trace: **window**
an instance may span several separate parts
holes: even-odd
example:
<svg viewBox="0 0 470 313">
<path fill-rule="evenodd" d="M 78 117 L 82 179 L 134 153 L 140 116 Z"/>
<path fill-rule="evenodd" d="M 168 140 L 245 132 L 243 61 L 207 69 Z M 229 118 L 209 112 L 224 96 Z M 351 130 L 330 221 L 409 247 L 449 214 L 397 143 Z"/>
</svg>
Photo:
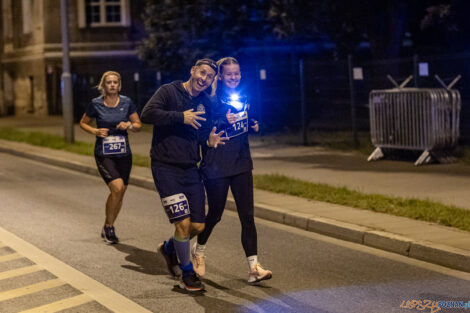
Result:
<svg viewBox="0 0 470 313">
<path fill-rule="evenodd" d="M 128 26 L 130 23 L 128 4 L 128 0 L 78 0 L 79 24 L 81 28 L 88 26 L 94 27 L 113 26 Z"/>
</svg>

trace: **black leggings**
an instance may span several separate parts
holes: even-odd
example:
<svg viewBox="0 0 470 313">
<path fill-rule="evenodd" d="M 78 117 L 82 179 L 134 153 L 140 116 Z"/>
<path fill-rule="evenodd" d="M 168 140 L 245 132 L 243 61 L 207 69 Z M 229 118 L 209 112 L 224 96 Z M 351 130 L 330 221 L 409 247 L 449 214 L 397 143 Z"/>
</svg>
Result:
<svg viewBox="0 0 470 313">
<path fill-rule="evenodd" d="M 205 245 L 214 227 L 221 219 L 225 206 L 229 187 L 231 188 L 235 201 L 242 228 L 241 235 L 241 240 L 246 256 L 257 255 L 257 233 L 254 221 L 254 210 L 253 181 L 252 172 L 248 171 L 234 176 L 212 179 L 208 179 L 204 180 L 207 196 L 209 209 L 205 222 L 205 228 L 203 232 L 199 234 L 197 240 L 198 244 Z"/>
</svg>

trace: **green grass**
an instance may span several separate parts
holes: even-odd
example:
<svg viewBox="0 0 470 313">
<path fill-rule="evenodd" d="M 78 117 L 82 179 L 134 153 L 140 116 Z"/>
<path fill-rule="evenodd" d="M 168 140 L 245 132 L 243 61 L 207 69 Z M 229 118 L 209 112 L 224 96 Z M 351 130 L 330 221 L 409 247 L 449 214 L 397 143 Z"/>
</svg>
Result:
<svg viewBox="0 0 470 313">
<path fill-rule="evenodd" d="M 367 194 L 344 188 L 333 187 L 325 184 L 316 184 L 295 179 L 280 175 L 254 175 L 254 184 L 256 188 L 269 191 L 297 196 L 309 199 L 337 204 L 400 216 L 437 223 L 447 226 L 455 227 L 463 230 L 470 231 L 470 211 L 455 207 L 431 201 L 407 198 L 392 197 L 375 194 Z M 30 131 L 21 131 L 11 128 L 0 128 L 0 139 L 23 142 L 39 146 L 62 150 L 85 155 L 93 156 L 94 145 L 89 143 L 77 142 L 68 145 L 61 136 L 52 135 Z M 133 154 L 133 164 L 139 166 L 150 167 L 150 157 Z M 470 158 L 469 150 L 465 151 Z"/>
<path fill-rule="evenodd" d="M 13 128 L 2 127 L 0 130 L 0 139 L 3 139 L 12 141 L 23 142 L 37 146 L 45 147 L 53 149 L 62 150 L 83 155 L 94 156 L 94 144 L 76 141 L 75 143 L 71 144 L 66 143 L 63 137 L 34 131 L 20 131 Z M 143 166 L 150 167 L 150 159 L 148 156 L 144 156 L 133 154 L 133 164 L 139 166 Z"/>
<path fill-rule="evenodd" d="M 432 222 L 465 230 L 470 232 L 470 211 L 432 201 L 409 198 L 393 197 L 375 194 L 367 194 L 351 190 L 344 187 L 340 188 L 324 184 L 318 184 L 303 181 L 276 174 L 254 176 L 254 184 L 255 188 L 266 190 L 274 192 L 292 195 L 314 200 L 319 201 L 343 205 L 360 209 L 368 210 L 425 221 Z"/>
</svg>

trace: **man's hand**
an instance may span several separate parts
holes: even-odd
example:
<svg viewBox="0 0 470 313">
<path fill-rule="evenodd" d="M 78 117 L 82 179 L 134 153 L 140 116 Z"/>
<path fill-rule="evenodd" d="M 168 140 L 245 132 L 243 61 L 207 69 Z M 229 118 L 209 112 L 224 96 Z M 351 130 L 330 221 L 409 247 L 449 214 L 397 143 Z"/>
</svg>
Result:
<svg viewBox="0 0 470 313">
<path fill-rule="evenodd" d="M 218 145 L 223 145 L 226 143 L 224 142 L 230 139 L 226 137 L 221 137 L 221 135 L 225 132 L 223 131 L 216 133 L 216 127 L 213 127 L 213 128 L 209 135 L 208 144 L 210 147 L 217 148 Z"/>
<path fill-rule="evenodd" d="M 227 121 L 231 124 L 233 124 L 236 120 L 236 115 L 232 113 L 231 114 L 231 109 L 229 109 L 226 114 Z"/>
<path fill-rule="evenodd" d="M 254 120 L 252 120 L 253 124 L 251 127 L 255 132 L 258 132 L 259 130 L 259 125 L 258 121 Z"/>
<path fill-rule="evenodd" d="M 95 130 L 95 135 L 98 137 L 104 138 L 108 136 L 109 129 L 107 128 L 100 128 Z"/>
<path fill-rule="evenodd" d="M 206 113 L 204 112 L 195 112 L 193 111 L 195 110 L 191 109 L 183 112 L 184 116 L 184 124 L 190 125 L 194 128 L 197 129 L 202 126 L 197 121 L 197 120 L 206 121 L 206 119 L 202 117 L 198 116 Z"/>
</svg>

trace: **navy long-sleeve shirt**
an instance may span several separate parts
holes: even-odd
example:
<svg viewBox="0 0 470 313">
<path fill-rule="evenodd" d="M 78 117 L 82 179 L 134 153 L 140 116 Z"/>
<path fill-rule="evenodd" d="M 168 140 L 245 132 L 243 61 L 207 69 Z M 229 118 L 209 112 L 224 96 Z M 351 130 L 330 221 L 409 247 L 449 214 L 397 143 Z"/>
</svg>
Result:
<svg viewBox="0 0 470 313">
<path fill-rule="evenodd" d="M 217 99 L 213 106 L 212 116 L 213 118 L 213 125 L 217 127 L 217 132 L 224 130 L 230 137 L 229 141 L 225 141 L 225 145 L 219 145 L 216 149 L 202 145 L 202 151 L 203 159 L 201 163 L 201 171 L 204 177 L 208 179 L 227 177 L 253 170 L 253 164 L 250 151 L 248 135 L 250 124 L 250 118 L 248 115 L 248 109 L 245 105 L 243 108 L 238 109 L 230 105 L 230 101 L 226 100 L 231 96 L 221 91 L 217 95 Z M 246 124 L 241 123 L 244 119 L 233 124 L 229 124 L 226 118 L 226 114 L 229 109 L 234 113 L 246 114 Z M 244 104 L 249 101 L 241 99 Z"/>
<path fill-rule="evenodd" d="M 200 159 L 199 144 L 205 145 L 210 129 L 211 120 L 210 115 L 211 100 L 207 94 L 203 92 L 198 97 L 191 97 L 182 85 L 182 81 L 173 81 L 175 82 L 163 85 L 157 90 L 144 107 L 141 114 L 141 121 L 145 123 L 154 125 L 153 132 L 152 144 L 150 153 L 152 161 L 188 168 L 196 166 Z M 197 121 L 203 126 L 197 130 L 190 125 L 184 124 L 184 117 L 183 112 L 190 109 L 197 111 L 204 111 L 207 113 L 201 116 L 207 119 L 207 121 Z"/>
</svg>

